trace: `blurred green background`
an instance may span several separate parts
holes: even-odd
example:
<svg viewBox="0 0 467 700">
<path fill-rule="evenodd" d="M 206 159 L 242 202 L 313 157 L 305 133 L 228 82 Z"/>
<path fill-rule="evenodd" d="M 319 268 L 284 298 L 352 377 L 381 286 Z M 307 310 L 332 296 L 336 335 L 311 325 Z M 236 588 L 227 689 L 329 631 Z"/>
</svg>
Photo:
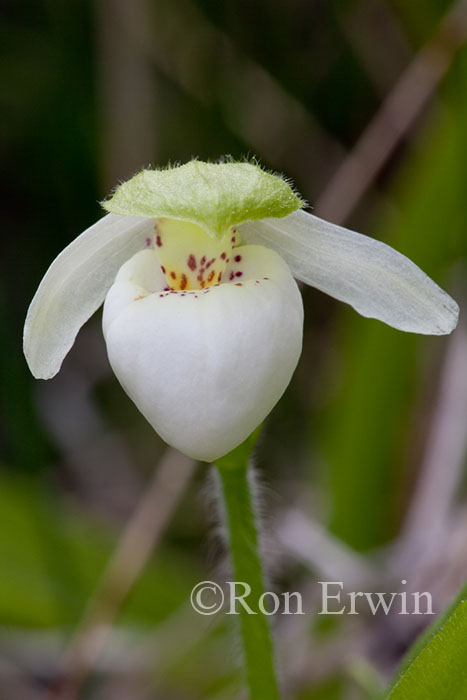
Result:
<svg viewBox="0 0 467 700">
<path fill-rule="evenodd" d="M 385 241 L 407 254 L 462 304 L 465 296 L 466 233 L 467 101 L 466 4 L 432 0 L 417 4 L 393 0 L 176 0 L 49 0 L 5 4 L 2 19 L 2 160 L 5 168 L 2 215 L 0 389 L 0 698 L 216 699 L 242 697 L 239 643 L 223 617 L 201 618 L 189 608 L 189 593 L 195 582 L 211 578 L 225 580 L 223 546 L 214 535 L 216 515 L 207 467 L 178 463 L 176 474 L 186 481 L 160 528 L 160 541 L 128 595 L 96 601 L 89 630 L 81 635 L 89 652 L 69 688 L 67 657 L 96 586 L 167 450 L 124 394 L 110 371 L 100 331 L 100 311 L 83 329 L 59 376 L 47 383 L 32 379 L 21 352 L 21 333 L 27 307 L 47 267 L 64 246 L 101 215 L 99 203 L 117 183 L 145 165 L 256 155 L 264 166 L 289 176 L 317 214 Z M 302 591 L 308 615 L 275 621 L 286 696 L 302 700 L 375 698 L 428 620 L 385 615 L 319 618 L 319 580 L 342 580 L 348 590 L 399 590 L 403 578 L 411 590 L 431 590 L 436 613 L 450 601 L 467 576 L 467 514 L 464 490 L 467 408 L 467 339 L 463 324 L 450 338 L 415 337 L 392 330 L 309 288 L 303 288 L 306 316 L 304 351 L 292 384 L 266 424 L 257 457 L 267 523 L 271 578 L 277 590 Z M 106 641 L 95 655 L 91 649 L 102 607 L 108 624 Z M 156 512 L 173 484 L 167 468 L 153 503 Z"/>
</svg>

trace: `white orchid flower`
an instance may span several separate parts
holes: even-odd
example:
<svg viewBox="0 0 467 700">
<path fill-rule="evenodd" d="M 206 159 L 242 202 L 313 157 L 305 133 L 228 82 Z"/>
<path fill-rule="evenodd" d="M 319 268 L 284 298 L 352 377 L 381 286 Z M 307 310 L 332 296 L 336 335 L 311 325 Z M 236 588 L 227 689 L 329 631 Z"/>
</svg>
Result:
<svg viewBox="0 0 467 700">
<path fill-rule="evenodd" d="M 328 223 L 302 210 L 303 202 L 284 180 L 250 163 L 208 163 L 196 161 L 162 171 L 145 170 L 119 187 L 104 207 L 109 213 L 67 246 L 48 269 L 29 308 L 24 331 L 24 352 L 34 377 L 48 379 L 56 375 L 80 328 L 104 301 L 103 327 L 110 363 L 121 385 L 159 435 L 169 444 L 195 458 L 211 462 L 235 448 L 263 421 L 286 389 L 301 354 L 303 313 L 301 297 L 294 277 L 352 305 L 363 316 L 378 319 L 401 330 L 427 334 L 447 334 L 456 327 L 459 306 L 411 261 L 381 242 Z"/>
</svg>

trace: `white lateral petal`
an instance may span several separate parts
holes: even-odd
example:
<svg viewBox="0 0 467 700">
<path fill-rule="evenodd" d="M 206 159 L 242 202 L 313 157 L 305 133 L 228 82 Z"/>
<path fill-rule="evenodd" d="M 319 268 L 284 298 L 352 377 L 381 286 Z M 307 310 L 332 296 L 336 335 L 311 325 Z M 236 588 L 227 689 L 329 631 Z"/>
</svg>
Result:
<svg viewBox="0 0 467 700">
<path fill-rule="evenodd" d="M 287 266 L 274 251 L 257 246 L 245 246 L 236 249 L 244 262 L 242 281 L 217 285 L 201 290 L 163 292 L 164 282 L 156 252 L 151 250 L 138 253 L 121 268 L 104 304 L 103 327 L 110 363 L 124 389 L 148 421 L 165 441 L 193 458 L 210 461 L 222 456 L 240 444 L 266 417 L 287 387 L 301 353 L 303 311 L 300 292 Z M 254 272 L 253 277 L 246 279 L 248 272 Z"/>
<path fill-rule="evenodd" d="M 24 352 L 32 374 L 37 378 L 48 379 L 54 376 L 59 370 L 64 358 L 71 348 L 80 328 L 102 303 L 121 265 L 135 253 L 151 243 L 155 220 L 142 217 L 127 217 L 110 214 L 105 216 L 70 243 L 53 262 L 43 279 L 29 307 L 24 330 Z"/>
<path fill-rule="evenodd" d="M 455 301 L 439 287 L 408 258 L 381 242 L 330 223 L 303 211 L 297 211 L 281 219 L 266 219 L 241 225 L 239 231 L 243 240 L 248 243 L 255 243 L 274 248 L 289 265 L 295 277 L 352 306 L 363 316 L 378 319 L 400 330 L 435 335 L 450 333 L 457 325 L 459 309 Z"/>
</svg>

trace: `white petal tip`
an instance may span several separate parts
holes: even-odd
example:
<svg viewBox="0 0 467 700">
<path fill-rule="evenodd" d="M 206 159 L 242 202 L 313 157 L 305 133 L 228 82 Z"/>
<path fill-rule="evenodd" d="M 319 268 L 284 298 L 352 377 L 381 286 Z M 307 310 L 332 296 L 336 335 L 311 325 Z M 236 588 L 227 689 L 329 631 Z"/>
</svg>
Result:
<svg viewBox="0 0 467 700">
<path fill-rule="evenodd" d="M 447 300 L 439 310 L 440 314 L 439 323 L 430 330 L 426 330 L 426 334 L 435 335 L 447 335 L 453 332 L 457 327 L 459 320 L 460 310 L 458 304 L 450 297 L 446 293 Z"/>
<path fill-rule="evenodd" d="M 52 264 L 43 279 L 29 307 L 25 324 L 23 346 L 27 362 L 33 376 L 38 379 L 50 379 L 58 373 L 65 357 L 71 348 L 80 328 L 103 302 L 106 293 L 110 287 L 120 266 L 137 251 L 147 246 L 147 237 L 152 234 L 154 222 L 149 219 L 108 215 L 89 228 L 64 249 Z"/>
<path fill-rule="evenodd" d="M 364 317 L 377 319 L 399 330 L 428 335 L 442 335 L 451 333 L 458 323 L 459 309 L 455 301 L 410 260 L 384 243 L 324 221 L 301 210 L 281 219 L 270 219 L 244 225 L 240 228 L 241 234 L 247 242 L 267 245 L 275 249 L 288 263 L 295 277 L 350 305 Z"/>
</svg>

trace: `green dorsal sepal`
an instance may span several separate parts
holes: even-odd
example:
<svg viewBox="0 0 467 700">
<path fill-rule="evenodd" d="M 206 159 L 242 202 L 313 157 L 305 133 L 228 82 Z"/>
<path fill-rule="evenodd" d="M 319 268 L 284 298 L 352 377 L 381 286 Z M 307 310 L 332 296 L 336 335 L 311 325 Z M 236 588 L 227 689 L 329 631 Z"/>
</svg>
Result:
<svg viewBox="0 0 467 700">
<path fill-rule="evenodd" d="M 102 204 L 109 213 L 127 216 L 164 217 L 193 222 L 203 227 L 212 236 L 221 237 L 232 227 L 245 222 L 271 217 L 283 217 L 302 207 L 304 203 L 285 180 L 278 176 L 265 171 L 255 164 L 246 162 L 210 163 L 194 160 L 183 165 L 160 170 L 144 170 L 118 187 L 112 197 Z"/>
</svg>

